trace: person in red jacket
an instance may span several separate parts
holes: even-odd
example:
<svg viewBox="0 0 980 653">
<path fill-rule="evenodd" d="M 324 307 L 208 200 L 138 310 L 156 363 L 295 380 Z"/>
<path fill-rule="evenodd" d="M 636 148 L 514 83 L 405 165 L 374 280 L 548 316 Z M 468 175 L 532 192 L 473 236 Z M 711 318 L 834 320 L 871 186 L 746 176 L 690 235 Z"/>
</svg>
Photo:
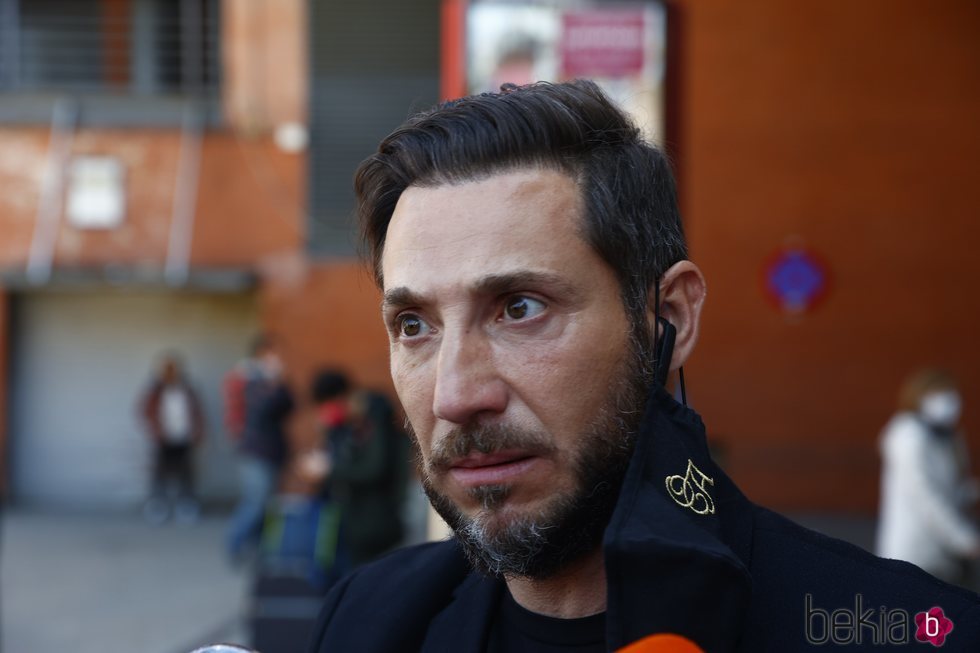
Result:
<svg viewBox="0 0 980 653">
<path fill-rule="evenodd" d="M 164 356 L 156 373 L 140 402 L 140 410 L 146 430 L 154 445 L 154 466 L 150 497 L 144 507 L 144 514 L 148 521 L 159 523 L 165 521 L 170 511 L 167 498 L 167 489 L 171 481 L 175 481 L 178 489 L 178 500 L 172 508 L 177 521 L 190 522 L 196 520 L 199 510 L 194 494 L 193 450 L 204 438 L 204 422 L 200 399 L 187 379 L 179 358 L 174 353 Z"/>
</svg>

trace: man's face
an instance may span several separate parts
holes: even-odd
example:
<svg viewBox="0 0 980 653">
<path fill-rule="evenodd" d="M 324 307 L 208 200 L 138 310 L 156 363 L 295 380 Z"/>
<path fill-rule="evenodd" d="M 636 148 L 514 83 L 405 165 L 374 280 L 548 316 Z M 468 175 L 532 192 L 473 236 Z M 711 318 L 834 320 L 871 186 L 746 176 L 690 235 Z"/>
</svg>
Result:
<svg viewBox="0 0 980 653">
<path fill-rule="evenodd" d="M 642 384 L 629 338 L 630 330 L 614 272 L 580 236 L 583 208 L 578 187 L 570 177 L 554 171 L 520 170 L 457 185 L 408 188 L 401 196 L 388 229 L 382 264 L 385 292 L 384 318 L 390 335 L 392 377 L 416 437 L 430 495 L 455 529 L 467 524 L 491 540 L 514 529 L 550 527 L 595 487 L 582 484 L 603 484 L 606 467 L 620 477 L 628 457 L 624 431 L 635 425 L 642 405 Z M 597 479 L 589 470 L 592 464 L 602 468 Z"/>
</svg>

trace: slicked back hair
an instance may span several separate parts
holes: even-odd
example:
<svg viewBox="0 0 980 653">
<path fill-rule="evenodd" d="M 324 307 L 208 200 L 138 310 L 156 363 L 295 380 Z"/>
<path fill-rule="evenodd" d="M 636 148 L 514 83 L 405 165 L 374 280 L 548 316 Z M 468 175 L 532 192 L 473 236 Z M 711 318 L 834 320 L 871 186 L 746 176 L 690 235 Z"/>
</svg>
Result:
<svg viewBox="0 0 980 653">
<path fill-rule="evenodd" d="M 586 207 L 580 234 L 614 271 L 620 283 L 625 309 L 635 328 L 643 324 L 649 290 L 670 266 L 688 256 L 677 203 L 675 185 L 669 162 L 661 150 L 644 140 L 630 118 L 591 81 L 578 80 L 559 84 L 541 83 L 520 87 L 505 84 L 500 93 L 485 93 L 446 102 L 411 118 L 382 141 L 377 152 L 362 163 L 355 174 L 355 189 L 363 240 L 379 286 L 384 287 L 381 262 L 388 226 L 401 193 L 410 186 L 429 187 L 477 181 L 499 173 L 522 169 L 548 169 L 566 173 L 578 183 Z"/>
</svg>

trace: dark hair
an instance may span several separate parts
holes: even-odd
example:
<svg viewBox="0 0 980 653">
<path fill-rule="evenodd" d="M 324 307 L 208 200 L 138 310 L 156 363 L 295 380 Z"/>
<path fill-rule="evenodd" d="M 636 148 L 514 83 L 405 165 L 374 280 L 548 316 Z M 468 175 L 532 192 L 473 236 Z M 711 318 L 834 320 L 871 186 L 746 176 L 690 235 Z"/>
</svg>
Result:
<svg viewBox="0 0 980 653">
<path fill-rule="evenodd" d="M 250 347 L 249 351 L 251 355 L 256 356 L 260 355 L 269 349 L 275 347 L 277 343 L 276 339 L 272 334 L 266 333 L 261 333 L 255 336 L 254 336 L 250 343 Z"/>
<path fill-rule="evenodd" d="M 582 236 L 617 274 L 627 312 L 636 325 L 646 306 L 649 289 L 670 266 L 688 256 L 669 161 L 661 150 L 644 140 L 634 123 L 592 81 L 578 80 L 559 84 L 539 83 L 521 87 L 506 85 L 500 93 L 486 93 L 446 102 L 411 118 L 382 141 L 377 152 L 362 163 L 354 176 L 359 221 L 378 285 L 383 286 L 380 263 L 388 226 L 401 193 L 410 186 L 434 186 L 479 180 L 498 173 L 520 168 L 545 168 L 567 173 L 578 182 L 586 206 Z"/>
<path fill-rule="evenodd" d="M 311 389 L 311 393 L 312 399 L 316 402 L 326 401 L 346 394 L 350 388 L 350 384 L 345 374 L 339 371 L 333 370 L 319 370 L 314 377 Z"/>
<path fill-rule="evenodd" d="M 918 413 L 923 397 L 933 392 L 952 390 L 957 390 L 957 382 L 950 372 L 941 368 L 926 368 L 917 371 L 905 379 L 899 393 L 898 409 Z"/>
<path fill-rule="evenodd" d="M 172 365 L 175 369 L 177 375 L 182 376 L 185 367 L 183 357 L 177 350 L 165 350 L 158 355 L 157 366 L 157 372 L 158 376 L 162 376 L 167 367 Z"/>
</svg>

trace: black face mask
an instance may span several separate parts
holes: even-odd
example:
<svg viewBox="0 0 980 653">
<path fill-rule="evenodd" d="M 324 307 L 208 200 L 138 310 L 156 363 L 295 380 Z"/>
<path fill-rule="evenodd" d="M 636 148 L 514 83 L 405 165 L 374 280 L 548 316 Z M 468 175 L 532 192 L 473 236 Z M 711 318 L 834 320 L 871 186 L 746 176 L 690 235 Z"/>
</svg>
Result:
<svg viewBox="0 0 980 653">
<path fill-rule="evenodd" d="M 938 424 L 930 421 L 920 413 L 916 414 L 918 420 L 927 430 L 935 438 L 943 440 L 947 440 L 951 438 L 956 434 L 957 430 L 955 426 L 951 426 L 947 424 Z"/>
</svg>

